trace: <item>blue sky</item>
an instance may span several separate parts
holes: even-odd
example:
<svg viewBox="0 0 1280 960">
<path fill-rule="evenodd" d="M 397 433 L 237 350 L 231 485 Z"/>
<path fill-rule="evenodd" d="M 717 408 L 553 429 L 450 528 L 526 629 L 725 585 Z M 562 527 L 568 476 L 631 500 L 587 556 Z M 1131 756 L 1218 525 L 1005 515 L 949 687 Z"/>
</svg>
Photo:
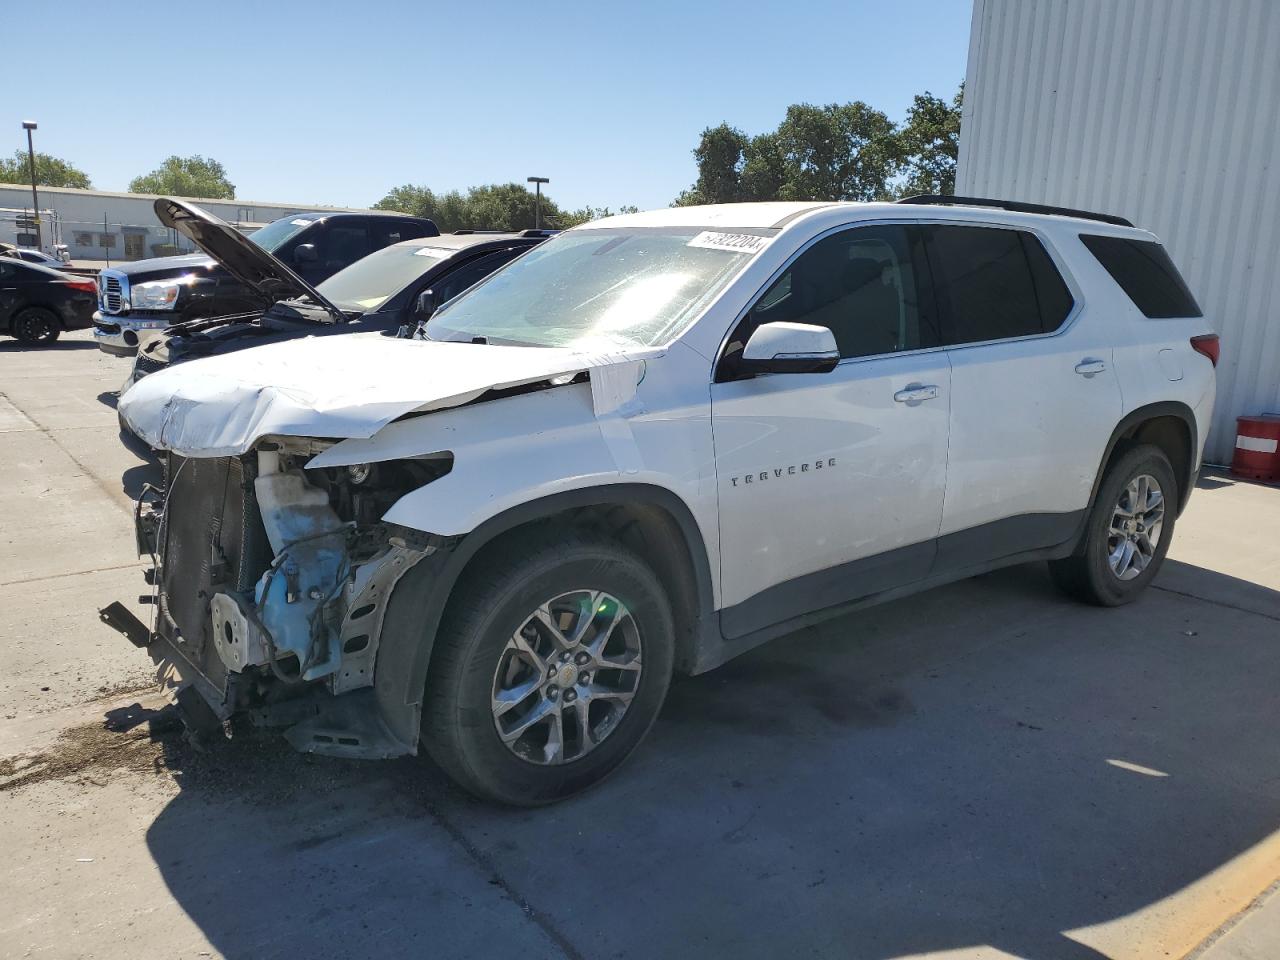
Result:
<svg viewBox="0 0 1280 960">
<path fill-rule="evenodd" d="M 816 0 L 780 3 L 645 0 L 639 3 L 378 2 L 244 3 L 106 2 L 68 3 L 16 3 L 5 6 L 6 35 L 33 53 L 29 72 L 13 70 L 0 106 L 0 155 L 25 144 L 21 120 L 38 120 L 37 147 L 80 165 L 99 189 L 124 190 L 130 178 L 155 168 L 166 155 L 200 153 L 221 160 L 242 199 L 365 206 L 399 183 L 415 182 L 441 190 L 542 175 L 552 178 L 548 191 L 561 205 L 665 206 L 696 176 L 691 152 L 703 127 L 726 121 L 752 134 L 776 126 L 789 103 L 866 101 L 900 120 L 916 91 L 951 96 L 964 76 L 971 7 L 969 0 Z"/>
</svg>

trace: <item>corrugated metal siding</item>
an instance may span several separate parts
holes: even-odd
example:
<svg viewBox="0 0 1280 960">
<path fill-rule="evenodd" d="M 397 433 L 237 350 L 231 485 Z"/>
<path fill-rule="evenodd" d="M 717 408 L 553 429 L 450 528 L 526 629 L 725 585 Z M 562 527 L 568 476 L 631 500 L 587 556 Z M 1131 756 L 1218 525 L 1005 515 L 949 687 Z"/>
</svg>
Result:
<svg viewBox="0 0 1280 960">
<path fill-rule="evenodd" d="M 962 122 L 956 192 L 1116 212 L 1160 235 L 1222 338 L 1216 413 L 1205 456 L 1212 462 L 1230 462 L 1236 415 L 1280 410 L 1280 0 L 975 0 Z"/>
</svg>

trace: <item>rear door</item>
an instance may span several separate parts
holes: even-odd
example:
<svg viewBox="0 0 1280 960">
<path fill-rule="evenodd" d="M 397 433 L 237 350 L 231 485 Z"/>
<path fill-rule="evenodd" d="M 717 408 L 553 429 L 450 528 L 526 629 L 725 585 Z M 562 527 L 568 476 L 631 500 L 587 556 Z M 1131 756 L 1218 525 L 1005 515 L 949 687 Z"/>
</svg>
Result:
<svg viewBox="0 0 1280 960">
<path fill-rule="evenodd" d="M 731 336 L 711 390 L 721 540 L 722 628 L 728 637 L 740 636 L 804 614 L 924 578 L 931 568 L 942 510 L 946 474 L 950 373 L 945 350 L 937 349 L 937 325 L 917 232 L 909 224 L 878 224 L 839 230 L 813 242 L 790 263 L 757 300 Z M 740 376 L 732 360 L 757 326 L 774 320 L 824 325 L 833 331 L 843 359 L 832 372 Z"/>
<path fill-rule="evenodd" d="M 923 228 L 941 313 L 942 331 L 952 371 L 948 475 L 937 561 L 938 572 L 950 572 L 1027 551 L 1058 545 L 1074 536 L 1086 508 L 1105 446 L 1121 414 L 1121 394 L 1114 368 L 1111 331 L 1106 318 L 1091 310 L 1052 255 L 1046 238 L 1031 230 L 968 223 L 928 225 Z"/>
</svg>

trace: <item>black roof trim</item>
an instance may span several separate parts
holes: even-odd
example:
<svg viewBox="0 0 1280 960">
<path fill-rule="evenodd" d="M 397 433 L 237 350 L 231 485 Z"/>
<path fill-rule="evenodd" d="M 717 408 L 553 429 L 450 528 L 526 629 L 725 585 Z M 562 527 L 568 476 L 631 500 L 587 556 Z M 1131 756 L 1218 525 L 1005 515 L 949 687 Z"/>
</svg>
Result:
<svg viewBox="0 0 1280 960">
<path fill-rule="evenodd" d="M 946 195 L 916 195 L 898 200 L 899 204 L 991 207 L 1014 212 L 1064 216 L 1097 221 L 1125 227 L 1134 227 L 1133 223 L 1120 216 L 1062 207 L 1007 200 Z"/>
</svg>

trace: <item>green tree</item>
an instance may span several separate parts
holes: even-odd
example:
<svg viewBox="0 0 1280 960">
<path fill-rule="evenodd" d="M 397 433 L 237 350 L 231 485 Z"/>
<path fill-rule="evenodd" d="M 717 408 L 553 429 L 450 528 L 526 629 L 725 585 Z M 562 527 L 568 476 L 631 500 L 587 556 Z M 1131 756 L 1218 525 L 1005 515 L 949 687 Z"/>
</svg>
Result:
<svg viewBox="0 0 1280 960">
<path fill-rule="evenodd" d="M 790 106 L 776 133 L 783 177 L 778 200 L 872 200 L 889 195 L 889 182 L 897 169 L 900 158 L 896 127 L 885 114 L 860 101 L 842 105 L 833 104 L 822 107 L 802 104 Z"/>
<path fill-rule="evenodd" d="M 175 155 L 165 159 L 159 168 L 130 182 L 128 189 L 131 193 L 165 194 L 184 197 L 212 199 L 235 199 L 235 186 L 229 180 L 222 164 L 215 160 L 198 155 L 179 157 Z"/>
<path fill-rule="evenodd" d="M 584 223 L 617 215 L 630 214 L 638 212 L 639 208 L 633 205 L 622 205 L 616 212 L 607 206 L 601 207 L 593 207 L 589 205 L 573 211 L 563 212 L 557 222 L 556 227 L 560 229 L 566 229 Z"/>
<path fill-rule="evenodd" d="M 447 233 L 459 229 L 493 229 L 514 231 L 534 227 L 536 195 L 519 182 L 472 187 L 464 194 L 456 190 L 438 194 L 426 186 L 407 184 L 395 188 L 373 205 L 375 209 L 394 210 L 432 219 L 440 230 Z M 598 217 L 610 215 L 608 208 L 585 207 L 575 211 L 565 211 L 544 193 L 541 199 L 541 223 L 546 228 L 565 229 Z M 635 208 L 623 208 L 623 212 L 634 211 Z"/>
<path fill-rule="evenodd" d="M 694 184 L 677 198 L 675 205 L 735 202 L 743 198 L 741 179 L 745 153 L 749 142 L 747 136 L 738 129 L 723 123 L 716 127 L 707 127 L 702 133 L 698 145 L 693 151 L 698 170 L 698 177 Z"/>
<path fill-rule="evenodd" d="M 88 189 L 92 186 L 88 176 L 84 172 L 67 162 L 51 155 L 37 152 L 35 155 L 37 184 L 46 186 Z M 14 153 L 11 159 L 0 158 L 0 182 L 11 183 L 30 183 L 30 169 L 28 152 L 19 148 Z"/>
<path fill-rule="evenodd" d="M 435 197 L 432 191 L 428 188 L 411 184 L 406 184 L 392 189 L 381 199 L 372 205 L 373 209 L 405 213 L 417 216 L 424 215 L 421 211 L 434 207 Z"/>
<path fill-rule="evenodd" d="M 677 204 L 731 202 L 741 200 L 867 200 L 888 195 L 901 158 L 896 127 L 885 114 L 860 101 L 822 106 L 793 104 L 776 130 L 751 137 L 726 124 L 705 129 L 694 152 L 699 179 L 676 199 Z"/>
<path fill-rule="evenodd" d="M 954 194 L 963 94 L 963 83 L 950 104 L 927 91 L 915 97 L 899 136 L 904 162 L 905 179 L 897 192 L 903 196 L 918 194 Z"/>
</svg>

